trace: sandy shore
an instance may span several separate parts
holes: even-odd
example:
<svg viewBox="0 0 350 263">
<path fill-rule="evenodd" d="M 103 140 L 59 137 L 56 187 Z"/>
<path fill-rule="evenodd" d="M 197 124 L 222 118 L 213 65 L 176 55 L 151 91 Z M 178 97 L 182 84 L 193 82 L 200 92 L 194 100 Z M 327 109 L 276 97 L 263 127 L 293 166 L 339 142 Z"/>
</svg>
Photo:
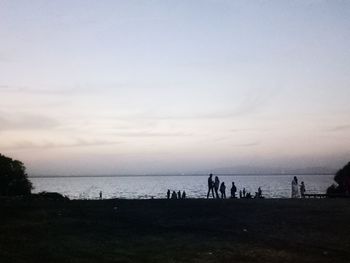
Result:
<svg viewBox="0 0 350 263">
<path fill-rule="evenodd" d="M 16 200 L 0 199 L 1 214 L 0 219 L 0 262 L 167 262 L 350 262 L 350 199 L 325 199 L 293 200 L 289 199 L 243 200 L 121 200 L 79 201 Z"/>
</svg>

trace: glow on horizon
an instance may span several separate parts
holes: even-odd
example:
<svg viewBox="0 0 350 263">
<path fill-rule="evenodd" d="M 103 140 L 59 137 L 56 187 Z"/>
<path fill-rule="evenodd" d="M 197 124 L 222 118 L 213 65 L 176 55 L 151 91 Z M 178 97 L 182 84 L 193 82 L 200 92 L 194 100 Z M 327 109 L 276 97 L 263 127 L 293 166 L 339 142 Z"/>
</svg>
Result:
<svg viewBox="0 0 350 263">
<path fill-rule="evenodd" d="M 237 165 L 284 166 L 338 166 L 349 160 L 350 146 L 350 1 L 242 1 L 208 0 L 201 1 L 0 1 L 0 152 L 23 161 L 31 173 L 50 174 L 184 173 Z"/>
</svg>

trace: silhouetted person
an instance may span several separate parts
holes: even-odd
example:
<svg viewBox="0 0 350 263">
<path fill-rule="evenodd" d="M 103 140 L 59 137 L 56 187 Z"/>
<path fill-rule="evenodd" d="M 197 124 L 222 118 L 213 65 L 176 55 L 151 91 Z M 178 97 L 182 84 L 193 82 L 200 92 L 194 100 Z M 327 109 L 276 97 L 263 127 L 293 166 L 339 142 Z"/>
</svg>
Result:
<svg viewBox="0 0 350 263">
<path fill-rule="evenodd" d="M 186 192 L 184 190 L 182 194 L 182 199 L 186 199 Z"/>
<path fill-rule="evenodd" d="M 208 190 L 207 197 L 208 199 L 211 191 L 213 198 L 215 198 L 214 195 L 214 183 L 212 177 L 214 175 L 210 174 L 208 180 Z"/>
<path fill-rule="evenodd" d="M 102 191 L 100 191 L 99 194 L 99 198 L 102 199 Z"/>
<path fill-rule="evenodd" d="M 258 191 L 256 192 L 255 193 L 254 199 L 255 198 L 264 198 L 262 196 L 262 192 L 261 187 L 258 187 Z"/>
<path fill-rule="evenodd" d="M 214 187 L 216 198 L 219 198 L 219 196 L 218 192 L 220 184 L 220 180 L 219 180 L 218 176 L 215 176 L 214 185 Z"/>
<path fill-rule="evenodd" d="M 171 195 L 169 188 L 167 191 L 167 199 L 170 199 L 170 195 Z"/>
<path fill-rule="evenodd" d="M 242 194 L 242 190 L 240 190 L 239 193 L 239 198 L 241 199 L 243 197 Z"/>
<path fill-rule="evenodd" d="M 260 186 L 258 189 L 258 193 L 257 191 L 258 194 L 258 198 L 262 198 L 262 191 Z"/>
<path fill-rule="evenodd" d="M 299 197 L 299 193 L 297 192 L 299 192 L 298 185 L 298 180 L 296 176 L 294 176 L 294 177 L 291 184 L 292 185 L 292 189 L 290 190 L 292 190 L 291 195 L 292 198 L 297 198 Z"/>
<path fill-rule="evenodd" d="M 181 192 L 179 190 L 177 194 L 178 199 L 181 199 Z"/>
<path fill-rule="evenodd" d="M 224 182 L 222 182 L 220 186 L 220 188 L 221 198 L 224 199 L 226 198 L 226 187 Z"/>
<path fill-rule="evenodd" d="M 234 182 L 232 182 L 231 193 L 231 198 L 236 198 L 236 193 L 237 189 Z"/>
<path fill-rule="evenodd" d="M 246 197 L 246 190 L 247 189 L 243 188 L 243 197 Z"/>
<path fill-rule="evenodd" d="M 305 192 L 306 190 L 304 182 L 302 180 L 300 187 L 300 191 L 301 197 L 305 198 L 303 197 L 305 197 Z"/>
<path fill-rule="evenodd" d="M 173 191 L 171 197 L 171 199 L 177 199 L 177 195 L 175 191 Z"/>
</svg>

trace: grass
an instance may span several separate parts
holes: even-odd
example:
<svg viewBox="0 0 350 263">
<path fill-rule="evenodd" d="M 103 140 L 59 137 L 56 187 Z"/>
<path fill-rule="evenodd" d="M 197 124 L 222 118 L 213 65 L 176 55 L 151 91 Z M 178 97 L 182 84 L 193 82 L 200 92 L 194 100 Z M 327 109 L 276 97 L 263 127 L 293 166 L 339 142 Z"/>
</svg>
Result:
<svg viewBox="0 0 350 263">
<path fill-rule="evenodd" d="M 86 200 L 62 201 L 13 199 L 0 199 L 0 262 L 131 262 L 287 262 L 349 262 L 350 254 L 350 199 L 317 199 L 293 200 L 289 199 L 243 200 L 115 200 L 90 201 Z"/>
</svg>

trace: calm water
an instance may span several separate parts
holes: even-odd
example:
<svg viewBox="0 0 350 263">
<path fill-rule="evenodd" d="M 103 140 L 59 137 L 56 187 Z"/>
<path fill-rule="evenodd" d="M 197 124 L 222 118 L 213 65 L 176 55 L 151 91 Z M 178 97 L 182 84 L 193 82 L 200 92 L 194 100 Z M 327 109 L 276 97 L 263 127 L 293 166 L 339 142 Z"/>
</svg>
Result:
<svg viewBox="0 0 350 263">
<path fill-rule="evenodd" d="M 35 188 L 34 192 L 48 191 L 49 192 L 58 192 L 72 199 L 96 199 L 99 195 L 99 191 L 103 191 L 103 198 L 123 198 L 136 199 L 159 198 L 165 198 L 167 189 L 181 191 L 185 190 L 189 198 L 202 198 L 206 197 L 207 189 L 207 176 L 141 176 L 139 177 L 79 177 L 57 178 L 30 178 Z M 220 176 L 220 182 L 224 181 L 227 187 L 226 194 L 229 195 L 231 185 L 233 180 L 239 191 L 245 187 L 249 193 L 250 191 L 253 195 L 259 186 L 262 188 L 263 196 L 270 198 L 290 198 L 291 184 L 293 176 L 278 175 L 268 176 L 248 176 Z M 324 193 L 328 187 L 333 183 L 333 175 L 298 175 L 299 182 L 304 181 L 306 186 L 307 193 Z"/>
</svg>

